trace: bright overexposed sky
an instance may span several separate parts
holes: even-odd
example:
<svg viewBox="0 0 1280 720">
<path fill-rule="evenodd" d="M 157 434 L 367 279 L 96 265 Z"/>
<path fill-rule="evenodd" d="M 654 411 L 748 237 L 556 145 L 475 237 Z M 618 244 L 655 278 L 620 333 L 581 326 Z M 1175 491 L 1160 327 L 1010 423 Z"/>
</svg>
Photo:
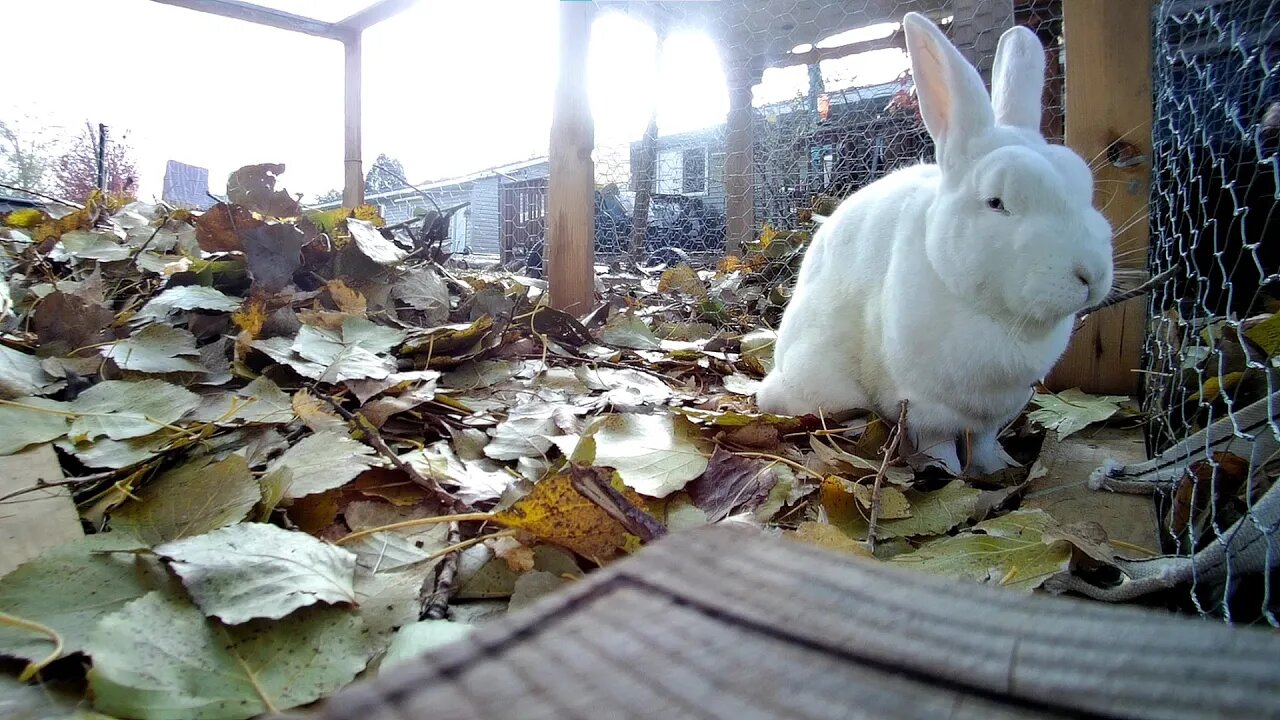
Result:
<svg viewBox="0 0 1280 720">
<path fill-rule="evenodd" d="M 0 105 L 0 118 L 29 131 L 73 132 L 89 120 L 128 133 L 140 174 L 140 198 L 158 198 L 167 159 L 210 168 L 210 189 L 222 193 L 227 174 L 246 163 L 284 162 L 283 188 L 311 196 L 342 185 L 343 111 L 342 47 L 339 43 L 144 0 L 0 0 L 0 35 L 9 76 Z M 430 0 L 365 32 L 363 157 L 367 166 L 381 152 L 400 159 L 411 182 L 449 177 L 546 154 L 557 61 L 557 0 Z M 675 30 L 658 51 L 654 32 L 639 21 L 615 11 L 602 13 L 593 28 L 587 77 L 599 147 L 639 140 L 655 102 L 663 135 L 723 123 L 729 105 L 719 49 L 707 35 Z M 824 77 L 838 85 L 889 82 L 907 66 L 902 51 L 888 50 L 821 64 Z M 261 0 L 262 4 L 328 21 L 340 19 L 374 0 Z M 756 92 L 756 104 L 793 97 L 808 86 L 805 69 L 770 69 Z M 882 26 L 856 37 L 841 37 L 837 45 L 885 33 Z"/>
</svg>

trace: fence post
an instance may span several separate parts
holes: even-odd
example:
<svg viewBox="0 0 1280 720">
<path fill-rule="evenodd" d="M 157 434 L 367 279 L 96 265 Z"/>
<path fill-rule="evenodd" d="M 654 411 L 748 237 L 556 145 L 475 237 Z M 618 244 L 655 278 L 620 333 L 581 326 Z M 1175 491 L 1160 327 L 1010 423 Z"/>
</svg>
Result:
<svg viewBox="0 0 1280 720">
<path fill-rule="evenodd" d="M 106 160 L 107 129 L 105 124 L 98 123 L 98 139 L 96 151 L 96 156 L 97 184 L 100 191 L 104 194 L 108 192 L 108 170 Z"/>
<path fill-rule="evenodd" d="M 362 151 L 362 90 L 362 62 L 361 34 L 357 32 L 343 42 L 344 50 L 344 76 L 345 80 L 344 101 L 345 128 L 344 139 L 345 174 L 343 198 L 343 207 L 350 210 L 364 203 L 364 180 L 361 155 Z"/>
<path fill-rule="evenodd" d="M 1116 230 L 1132 225 L 1113 239 L 1117 268 L 1146 268 L 1149 239 L 1149 223 L 1128 221 L 1145 215 L 1149 201 L 1152 113 L 1151 0 L 1072 0 L 1063 3 L 1065 47 L 1066 144 L 1088 159 L 1094 158 L 1095 201 Z M 1046 381 L 1052 390 L 1079 387 L 1087 392 L 1135 394 L 1146 323 L 1146 298 L 1142 296 L 1091 315 L 1075 335 L 1068 350 Z M 1136 165 L 1121 167 L 1107 161 L 1109 147 L 1119 140 L 1132 144 L 1145 159 Z"/>
<path fill-rule="evenodd" d="M 560 45 L 559 66 L 550 137 L 548 205 L 548 221 L 546 237 L 549 291 L 552 306 L 565 312 L 578 313 L 588 311 L 594 299 L 594 167 L 592 156 L 594 145 L 594 125 L 586 88 L 586 62 L 592 21 L 595 16 L 595 2 L 559 2 Z"/>
<path fill-rule="evenodd" d="M 730 56 L 726 64 L 729 104 L 727 122 L 725 171 L 724 176 L 727 232 L 725 255 L 739 255 L 744 244 L 754 239 L 755 216 L 754 212 L 753 123 L 752 88 L 760 79 L 762 72 L 751 57 L 743 53 L 735 53 L 729 48 Z"/>
</svg>

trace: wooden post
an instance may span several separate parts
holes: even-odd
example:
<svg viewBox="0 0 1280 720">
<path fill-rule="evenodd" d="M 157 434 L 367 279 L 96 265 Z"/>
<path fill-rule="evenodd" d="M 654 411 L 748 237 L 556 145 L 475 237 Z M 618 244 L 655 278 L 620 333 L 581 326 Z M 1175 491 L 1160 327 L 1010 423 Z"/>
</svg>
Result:
<svg viewBox="0 0 1280 720">
<path fill-rule="evenodd" d="M 649 209 L 656 175 L 657 153 L 657 117 L 655 108 L 651 115 L 642 140 L 638 156 L 633 159 L 633 173 L 635 180 L 635 197 L 630 247 L 631 258 L 639 263 L 645 256 Z"/>
<path fill-rule="evenodd" d="M 754 239 L 754 192 L 752 106 L 752 87 L 759 82 L 761 73 L 750 58 L 740 55 L 731 56 L 726 71 L 729 100 L 727 124 L 725 170 L 724 176 L 727 232 L 725 255 L 740 255 L 744 245 Z"/>
<path fill-rule="evenodd" d="M 559 68 L 550 137 L 547 246 L 548 281 L 551 304 L 557 309 L 572 313 L 587 312 L 594 300 L 594 164 L 591 156 L 594 148 L 594 125 L 587 94 L 585 68 L 592 21 L 595 16 L 595 4 L 591 2 L 561 2 L 559 6 L 560 36 Z"/>
<path fill-rule="evenodd" d="M 1097 158 L 1095 201 L 1116 229 L 1145 214 L 1149 199 L 1152 111 L 1151 56 L 1151 0 L 1071 0 L 1063 3 L 1066 62 L 1066 144 L 1088 159 Z M 1046 381 L 1053 390 L 1079 387 L 1087 392 L 1126 394 L 1136 393 L 1146 322 L 1147 297 L 1140 297 L 1096 313 L 1078 330 L 1068 351 Z M 1145 268 L 1150 226 L 1139 221 L 1113 240 L 1118 268 Z M 1121 139 L 1137 147 L 1147 160 L 1133 167 L 1121 168 L 1106 162 L 1108 146 Z"/>
<path fill-rule="evenodd" d="M 362 150 L 361 127 L 362 118 L 361 75 L 361 35 L 357 33 L 344 40 L 344 75 L 345 79 L 344 102 L 345 128 L 345 176 L 343 198 L 343 208 L 352 209 L 364 203 L 364 179 L 361 154 Z"/>
</svg>

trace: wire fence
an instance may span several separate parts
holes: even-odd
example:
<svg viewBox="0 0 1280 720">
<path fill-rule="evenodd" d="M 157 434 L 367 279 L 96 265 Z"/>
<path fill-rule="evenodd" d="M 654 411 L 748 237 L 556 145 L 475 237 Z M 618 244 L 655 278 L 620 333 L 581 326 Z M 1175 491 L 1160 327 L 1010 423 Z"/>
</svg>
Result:
<svg viewBox="0 0 1280 720">
<path fill-rule="evenodd" d="M 1280 425 L 1268 399 L 1277 392 L 1276 366 L 1280 363 L 1280 245 L 1276 238 L 1277 168 L 1280 125 L 1280 2 L 1252 0 L 1159 0 L 1153 13 L 1154 113 L 1150 272 L 1171 274 L 1150 298 L 1150 325 L 1145 346 L 1144 409 L 1148 414 L 1147 451 L 1156 454 L 1217 423 L 1233 438 L 1251 443 L 1260 435 L 1280 442 Z M 1206 460 L 1194 465 L 1159 498 L 1164 551 L 1186 556 L 1227 545 L 1237 523 L 1248 523 L 1265 541 L 1268 568 L 1278 556 L 1275 519 L 1253 511 L 1277 475 L 1270 458 L 1224 451 L 1217 446 L 1200 448 Z M 1277 622 L 1277 599 L 1271 574 L 1241 575 L 1230 570 L 1238 558 L 1230 551 L 1226 581 L 1193 582 L 1190 595 L 1180 601 L 1190 610 L 1239 622 Z M 1249 424 L 1241 420 L 1242 409 L 1261 400 L 1268 403 L 1264 420 Z"/>
<path fill-rule="evenodd" d="M 798 272 L 804 250 L 823 217 L 851 193 L 900 167 L 932 159 L 933 149 L 918 112 L 900 21 L 908 10 L 923 11 L 937 21 L 989 80 L 999 34 L 1015 23 L 1034 28 L 1049 52 L 1043 130 L 1052 143 L 1063 141 L 1062 0 L 944 0 L 870 4 L 830 1 L 811 3 L 628 3 L 626 13 L 641 11 L 662 44 L 685 30 L 699 30 L 715 42 L 729 92 L 724 121 L 693 129 L 662 127 L 654 116 L 644 134 L 623 147 L 596 147 L 595 251 L 606 287 L 642 280 L 635 267 L 662 269 L 686 264 L 697 270 L 714 297 L 714 320 L 741 327 L 777 324 Z M 545 177 L 504 184 L 502 259 L 506 267 L 539 277 L 545 268 Z M 623 11 L 608 0 L 597 2 L 602 13 Z M 715 93 L 689 103 L 724 103 Z"/>
</svg>

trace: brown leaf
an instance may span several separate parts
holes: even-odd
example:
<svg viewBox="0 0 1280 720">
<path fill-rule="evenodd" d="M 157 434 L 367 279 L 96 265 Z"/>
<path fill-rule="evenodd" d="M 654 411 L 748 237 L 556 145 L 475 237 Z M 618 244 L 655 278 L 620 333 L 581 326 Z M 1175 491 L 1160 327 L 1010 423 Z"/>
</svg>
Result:
<svg viewBox="0 0 1280 720">
<path fill-rule="evenodd" d="M 364 496 L 380 498 L 400 507 L 409 507 L 417 505 L 432 498 L 431 494 L 411 480 L 408 474 L 397 469 L 385 468 L 371 468 L 359 476 L 350 487 Z"/>
<path fill-rule="evenodd" d="M 704 473 L 685 488 L 696 506 L 706 512 L 709 522 L 716 522 L 738 511 L 751 511 L 764 502 L 778 479 L 771 471 L 769 463 L 759 460 L 744 458 L 717 447 Z"/>
<path fill-rule="evenodd" d="M 300 229 L 290 224 L 276 224 L 256 227 L 242 233 L 247 268 L 256 289 L 270 293 L 278 292 L 291 282 L 294 273 L 301 265 L 300 248 L 310 240 Z"/>
<path fill-rule="evenodd" d="M 338 310 L 344 313 L 364 317 L 367 311 L 367 300 L 361 293 L 349 287 L 340 278 L 328 282 L 326 287 Z"/>
<path fill-rule="evenodd" d="M 521 543 L 517 538 L 508 536 L 495 539 L 488 542 L 497 557 L 503 560 L 513 572 L 521 574 L 533 571 L 535 564 L 534 549 Z"/>
<path fill-rule="evenodd" d="M 65 356 L 76 350 L 110 340 L 106 328 L 114 321 L 114 313 L 108 308 L 91 302 L 79 296 L 58 292 L 54 292 L 44 298 L 37 306 L 32 319 L 32 325 L 40 343 L 38 353 L 45 357 Z"/>
<path fill-rule="evenodd" d="M 241 251 L 245 248 L 239 234 L 265 224 L 241 206 L 217 203 L 195 220 L 197 242 L 200 248 L 207 252 L 218 252 Z"/>
<path fill-rule="evenodd" d="M 231 201 L 261 215 L 276 218 L 290 218 L 299 216 L 302 212 L 298 201 L 286 191 L 275 189 L 276 177 L 285 171 L 285 164 L 258 164 L 243 167 L 232 173 L 228 180 L 227 195 Z"/>
<path fill-rule="evenodd" d="M 535 331 L 563 344 L 576 347 L 593 341 L 591 334 L 577 319 L 570 315 L 556 309 L 544 306 L 539 308 L 532 317 L 532 326 Z"/>
<path fill-rule="evenodd" d="M 775 449 L 779 446 L 781 434 L 777 426 L 759 420 L 755 420 L 744 426 L 736 428 L 728 433 L 725 438 L 728 442 L 741 446 L 758 450 L 770 451 Z"/>
</svg>

